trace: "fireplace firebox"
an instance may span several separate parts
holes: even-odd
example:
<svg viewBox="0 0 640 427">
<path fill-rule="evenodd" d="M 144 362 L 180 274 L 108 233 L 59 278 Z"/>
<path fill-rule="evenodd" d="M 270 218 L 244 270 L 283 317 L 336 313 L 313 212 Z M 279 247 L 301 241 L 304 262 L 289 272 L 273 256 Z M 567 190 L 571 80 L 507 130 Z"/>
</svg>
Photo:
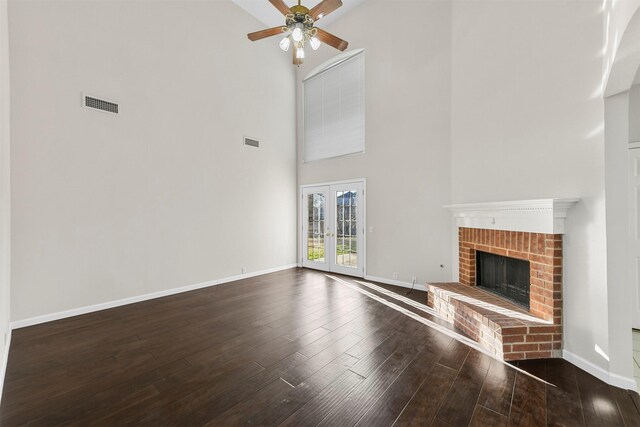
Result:
<svg viewBox="0 0 640 427">
<path fill-rule="evenodd" d="M 476 251 L 477 285 L 489 291 L 528 309 L 530 308 L 530 261 L 512 258 L 480 251 Z"/>
</svg>

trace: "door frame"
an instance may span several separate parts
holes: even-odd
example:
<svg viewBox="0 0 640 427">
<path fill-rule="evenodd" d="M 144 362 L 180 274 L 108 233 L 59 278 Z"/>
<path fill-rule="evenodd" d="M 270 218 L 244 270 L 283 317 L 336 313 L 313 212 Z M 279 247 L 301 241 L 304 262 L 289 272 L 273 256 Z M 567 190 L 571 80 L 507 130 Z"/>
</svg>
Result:
<svg viewBox="0 0 640 427">
<path fill-rule="evenodd" d="M 627 151 L 628 155 L 627 169 L 628 181 L 628 212 L 629 226 L 628 230 L 629 278 L 632 288 L 632 293 L 633 300 L 631 310 L 631 326 L 635 329 L 640 329 L 640 290 L 638 277 L 637 250 L 638 217 L 640 214 L 635 187 L 632 186 L 633 175 L 635 167 L 632 162 L 640 152 L 640 143 L 630 143 Z"/>
<path fill-rule="evenodd" d="M 366 178 L 356 178 L 358 179 L 353 179 L 305 184 L 299 186 L 298 203 L 298 267 L 302 267 L 304 254 L 304 238 L 303 229 L 304 225 L 303 208 L 303 199 L 304 201 L 303 189 L 312 187 L 316 187 L 348 184 L 353 183 L 357 183 L 361 184 L 363 189 L 362 204 L 364 208 L 362 215 L 363 218 L 362 223 L 362 252 L 363 272 L 363 279 L 367 274 L 366 250 L 367 242 L 367 219 L 366 210 L 367 212 L 366 201 L 367 193 Z"/>
</svg>

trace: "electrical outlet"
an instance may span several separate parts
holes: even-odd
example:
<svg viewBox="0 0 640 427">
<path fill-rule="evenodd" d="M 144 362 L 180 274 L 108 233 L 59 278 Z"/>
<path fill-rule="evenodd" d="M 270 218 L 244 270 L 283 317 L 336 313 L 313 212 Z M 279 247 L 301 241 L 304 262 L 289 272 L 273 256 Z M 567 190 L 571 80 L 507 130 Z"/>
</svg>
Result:
<svg viewBox="0 0 640 427">
<path fill-rule="evenodd" d="M 398 279 L 398 274 L 399 273 L 395 272 L 393 274 L 393 279 L 397 279 L 396 280 Z"/>
<path fill-rule="evenodd" d="M 242 267 L 241 272 L 242 270 L 242 274 L 245 274 L 246 272 L 246 267 Z"/>
<path fill-rule="evenodd" d="M 412 276 L 412 283 L 416 283 L 417 282 L 417 278 L 416 276 Z"/>
<path fill-rule="evenodd" d="M 369 233 L 374 233 L 374 228 L 373 226 L 369 226 Z"/>
</svg>

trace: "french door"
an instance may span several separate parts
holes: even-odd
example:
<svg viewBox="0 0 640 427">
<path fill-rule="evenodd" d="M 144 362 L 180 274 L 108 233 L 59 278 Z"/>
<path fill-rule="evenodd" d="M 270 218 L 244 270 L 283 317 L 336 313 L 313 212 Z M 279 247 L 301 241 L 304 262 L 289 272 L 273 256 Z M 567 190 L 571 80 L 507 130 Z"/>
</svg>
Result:
<svg viewBox="0 0 640 427">
<path fill-rule="evenodd" d="M 302 187 L 302 204 L 301 208 L 302 236 L 302 265 L 306 267 L 360 277 L 364 277 L 364 207 L 364 183 L 360 181 L 317 186 L 308 186 Z"/>
</svg>

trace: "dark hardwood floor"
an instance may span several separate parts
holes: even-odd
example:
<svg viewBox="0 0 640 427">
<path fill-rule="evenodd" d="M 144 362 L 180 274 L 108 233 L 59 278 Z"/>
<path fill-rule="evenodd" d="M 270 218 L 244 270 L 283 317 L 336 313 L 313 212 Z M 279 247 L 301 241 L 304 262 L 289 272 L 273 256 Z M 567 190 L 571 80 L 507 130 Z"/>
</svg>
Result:
<svg viewBox="0 0 640 427">
<path fill-rule="evenodd" d="M 559 425 L 572 426 L 640 426 L 639 395 L 610 386 L 561 359 L 519 362 L 516 367 L 501 363 L 383 303 L 388 301 L 434 321 L 428 313 L 342 276 L 337 281 L 320 272 L 294 269 L 210 288 L 67 319 L 14 331 L 5 386 L 0 409 L 0 426 L 84 426 L 88 425 L 221 426 L 245 424 L 300 426 L 322 425 L 395 426 L 441 425 L 446 426 Z M 424 303 L 425 294 L 414 290 L 408 297 Z M 382 298 L 377 300 L 356 290 L 356 286 Z"/>
</svg>

